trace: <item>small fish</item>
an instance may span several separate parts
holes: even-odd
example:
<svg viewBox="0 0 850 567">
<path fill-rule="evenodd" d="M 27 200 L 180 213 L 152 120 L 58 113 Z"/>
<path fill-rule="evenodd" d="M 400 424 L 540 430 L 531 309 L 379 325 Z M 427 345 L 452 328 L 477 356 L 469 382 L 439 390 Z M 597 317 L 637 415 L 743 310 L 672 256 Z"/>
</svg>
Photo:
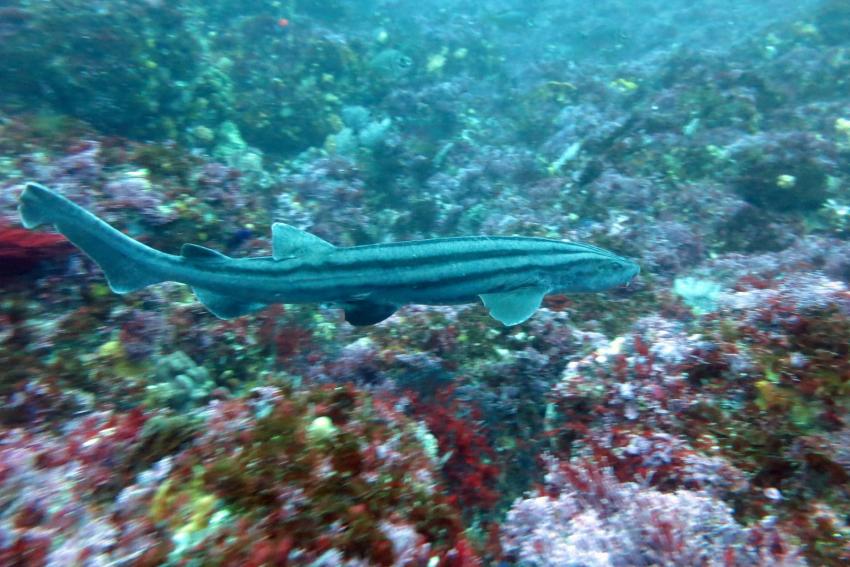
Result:
<svg viewBox="0 0 850 567">
<path fill-rule="evenodd" d="M 252 238 L 253 238 L 253 231 L 248 228 L 240 228 L 228 239 L 225 245 L 226 250 L 229 252 L 235 251 Z"/>
<path fill-rule="evenodd" d="M 166 280 L 190 285 L 201 303 L 220 319 L 238 317 L 278 303 L 332 303 L 344 309 L 346 320 L 353 325 L 372 325 L 389 317 L 403 304 L 445 305 L 471 303 L 481 300 L 494 318 L 506 325 L 517 325 L 532 316 L 547 293 L 594 292 L 625 284 L 640 272 L 637 263 L 590 245 L 539 238 L 487 236 L 444 238 L 339 248 L 311 234 L 280 222 L 272 225 L 272 257 L 233 258 L 199 245 L 184 244 L 179 255 L 166 254 L 132 239 L 64 197 L 39 184 L 29 183 L 20 198 L 19 212 L 24 227 L 30 228 L 49 223 L 101 267 L 113 292 L 125 294 Z"/>
<path fill-rule="evenodd" d="M 399 51 L 394 49 L 385 49 L 374 56 L 368 63 L 368 67 L 378 76 L 386 80 L 397 80 L 409 73 L 413 65 L 413 61 L 410 57 Z"/>
</svg>

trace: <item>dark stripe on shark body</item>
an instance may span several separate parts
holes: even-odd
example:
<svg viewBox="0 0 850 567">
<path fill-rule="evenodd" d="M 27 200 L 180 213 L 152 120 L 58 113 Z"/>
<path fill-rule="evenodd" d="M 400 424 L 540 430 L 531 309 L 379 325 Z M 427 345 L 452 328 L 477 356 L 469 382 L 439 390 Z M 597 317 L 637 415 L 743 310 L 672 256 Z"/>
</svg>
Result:
<svg viewBox="0 0 850 567">
<path fill-rule="evenodd" d="M 329 264 L 363 261 L 376 261 L 397 262 L 414 256 L 416 260 L 423 261 L 433 258 L 438 259 L 453 255 L 502 253 L 527 255 L 532 254 L 586 252 L 610 257 L 614 256 L 611 252 L 580 244 L 540 238 L 524 237 L 481 237 L 465 238 L 461 237 L 409 242 L 362 246 L 337 249 L 337 253 L 326 258 Z M 401 256 L 392 253 L 403 249 L 407 253 Z M 418 249 L 411 252 L 410 248 Z"/>
<path fill-rule="evenodd" d="M 600 261 L 599 257 L 592 254 L 584 254 L 580 257 L 574 257 L 565 262 L 563 258 L 549 257 L 537 257 L 533 260 L 521 257 L 517 259 L 516 264 L 507 266 L 503 264 L 487 269 L 482 269 L 481 265 L 493 260 L 478 258 L 461 263 L 450 260 L 441 264 L 443 271 L 457 273 L 460 269 L 461 275 L 433 274 L 433 270 L 426 266 L 413 265 L 400 269 L 393 266 L 386 270 L 378 270 L 378 273 L 369 274 L 366 268 L 362 268 L 353 275 L 349 275 L 345 269 L 341 275 L 338 267 L 317 271 L 298 269 L 287 270 L 284 274 L 276 270 L 271 277 L 275 279 L 286 275 L 284 287 L 320 289 L 366 287 L 381 287 L 415 286 L 419 289 L 443 281 L 470 281 L 480 277 L 489 277 L 500 273 L 527 272 L 555 269 L 575 268 L 587 263 L 592 263 Z M 428 280 L 422 279 L 416 274 L 424 269 L 432 276 Z M 252 273 L 266 275 L 254 270 L 238 271 L 249 278 Z M 457 265 L 463 263 L 467 265 L 466 271 Z M 544 263 L 539 260 L 549 260 Z"/>
<path fill-rule="evenodd" d="M 505 259 L 515 256 L 518 262 L 549 255 L 561 258 L 577 254 L 593 254 L 595 252 L 578 248 L 570 248 L 571 244 L 558 248 L 530 250 L 526 251 L 505 249 L 475 250 L 464 252 L 443 251 L 440 255 L 411 257 L 404 259 L 381 257 L 370 253 L 371 258 L 359 257 L 341 250 L 325 258 L 317 259 L 317 263 L 299 262 L 297 258 L 290 261 L 296 263 L 286 266 L 287 260 L 281 260 L 279 265 L 272 268 L 275 276 L 285 276 L 308 272 L 326 272 L 330 269 L 335 271 L 364 270 L 379 268 L 387 268 L 396 269 L 424 267 L 432 265 L 480 260 Z M 238 265 L 231 266 L 234 271 L 248 274 L 257 270 L 260 266 Z M 612 254 L 608 254 L 606 258 L 619 259 Z M 337 254 L 341 255 L 337 258 L 333 258 Z"/>
<path fill-rule="evenodd" d="M 473 243 L 492 243 L 503 249 L 505 243 L 510 243 L 523 245 L 527 244 L 542 245 L 549 245 L 556 247 L 567 245 L 578 247 L 604 254 L 611 254 L 610 251 L 588 244 L 540 237 L 512 236 L 476 236 L 474 237 L 447 237 L 408 241 L 362 245 L 346 248 L 350 250 L 365 250 L 374 248 L 389 249 L 398 249 L 412 247 L 444 246 L 448 244 Z"/>
<path fill-rule="evenodd" d="M 330 270 L 336 272 L 359 271 L 363 272 L 372 270 L 429 268 L 434 265 L 444 265 L 450 263 L 463 263 L 473 261 L 490 261 L 498 259 L 505 260 L 516 258 L 516 262 L 525 261 L 531 258 L 539 258 L 550 255 L 569 255 L 573 253 L 568 251 L 537 251 L 533 253 L 524 253 L 516 251 L 502 250 L 493 250 L 485 253 L 480 251 L 461 253 L 450 253 L 421 258 L 410 258 L 402 260 L 389 258 L 349 259 L 342 261 L 334 261 L 330 259 L 316 264 L 301 264 L 275 273 L 281 275 L 292 275 L 308 273 L 326 273 Z"/>
<path fill-rule="evenodd" d="M 441 276 L 430 279 L 416 279 L 411 276 L 411 281 L 400 281 L 407 278 L 380 279 L 360 278 L 367 281 L 350 282 L 340 281 L 331 275 L 315 280 L 304 280 L 296 277 L 288 283 L 293 287 L 302 287 L 317 290 L 335 289 L 341 292 L 348 290 L 353 294 L 365 288 L 374 289 L 391 289 L 404 286 L 415 286 L 416 290 L 421 292 L 442 287 L 448 287 L 457 283 L 468 283 L 472 286 L 478 286 L 480 280 L 499 276 L 514 275 L 529 272 L 529 276 L 534 276 L 530 271 L 550 268 L 546 266 L 536 266 L 522 265 L 511 267 L 502 267 L 451 276 Z M 571 261 L 569 268 L 574 269 L 582 265 L 598 262 L 599 258 L 587 257 Z"/>
<path fill-rule="evenodd" d="M 455 258 L 463 260 L 468 259 L 517 256 L 523 257 L 536 256 L 548 254 L 572 254 L 584 251 L 563 245 L 550 247 L 530 246 L 524 248 L 514 247 L 485 247 L 476 248 L 455 246 L 451 243 L 445 243 L 435 250 L 426 250 L 429 254 L 408 254 L 400 257 L 386 253 L 379 249 L 362 250 L 355 248 L 338 250 L 335 254 L 331 254 L 321 263 L 326 266 L 341 267 L 352 265 L 359 267 L 386 264 L 390 265 L 425 264 L 445 262 Z M 427 248 L 437 248 L 435 245 Z"/>
</svg>

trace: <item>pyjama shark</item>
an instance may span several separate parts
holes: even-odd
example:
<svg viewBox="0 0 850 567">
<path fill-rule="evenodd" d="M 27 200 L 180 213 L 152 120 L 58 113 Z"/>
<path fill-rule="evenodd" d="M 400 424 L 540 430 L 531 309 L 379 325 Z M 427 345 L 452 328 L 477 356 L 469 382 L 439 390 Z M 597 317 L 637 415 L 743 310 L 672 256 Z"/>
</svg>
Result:
<svg viewBox="0 0 850 567">
<path fill-rule="evenodd" d="M 124 294 L 161 282 L 174 281 L 191 286 L 199 301 L 217 317 L 225 319 L 242 316 L 276 303 L 331 303 L 344 309 L 346 320 L 353 325 L 373 325 L 391 316 L 399 307 L 407 304 L 450 305 L 482 301 L 492 317 L 507 326 L 527 321 L 540 306 L 544 295 L 551 293 L 597 292 L 628 283 L 640 272 L 638 264 L 604 249 L 585 244 L 541 238 L 494 236 L 452 237 L 347 247 L 337 247 L 319 237 L 282 223 L 272 224 L 272 257 L 233 258 L 199 245 L 183 244 L 180 255 L 167 254 L 134 240 L 60 194 L 36 183 L 28 183 L 20 196 L 19 213 L 23 226 L 29 229 L 49 223 L 101 267 L 113 292 Z"/>
</svg>

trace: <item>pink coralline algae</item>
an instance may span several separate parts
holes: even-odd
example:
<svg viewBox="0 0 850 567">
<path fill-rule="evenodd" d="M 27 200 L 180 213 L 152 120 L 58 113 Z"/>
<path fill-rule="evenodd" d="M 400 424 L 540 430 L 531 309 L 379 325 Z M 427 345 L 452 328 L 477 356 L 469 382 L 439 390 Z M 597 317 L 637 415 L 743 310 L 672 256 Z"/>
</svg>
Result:
<svg viewBox="0 0 850 567">
<path fill-rule="evenodd" d="M 196 414 L 205 427 L 184 418 L 134 410 L 126 413 L 98 412 L 71 423 L 61 436 L 7 428 L 0 437 L 0 564 L 26 566 L 121 563 L 154 566 L 166 561 L 198 561 L 205 565 L 375 566 L 438 565 L 445 567 L 480 567 L 480 563 L 465 536 L 457 510 L 439 485 L 433 462 L 422 452 L 414 424 L 395 410 L 392 400 L 366 399 L 353 388 L 329 387 L 304 395 L 269 387 L 256 388 L 247 399 L 214 402 Z"/>
<path fill-rule="evenodd" d="M 365 185 L 362 173 L 354 161 L 341 156 L 309 158 L 286 172 L 278 180 L 284 191 L 278 199 L 278 209 L 274 214 L 280 221 L 296 225 L 331 241 L 336 244 L 347 245 L 360 243 L 352 240 L 369 223 L 364 211 Z"/>
<path fill-rule="evenodd" d="M 717 292 L 715 310 L 688 324 L 657 316 L 643 318 L 623 337 L 588 342 L 586 354 L 570 360 L 553 392 L 559 418 L 549 425 L 563 459 L 588 458 L 597 466 L 608 468 L 619 482 L 635 483 L 673 495 L 685 490 L 698 491 L 704 496 L 735 503 L 735 518 L 753 525 L 772 517 L 776 528 L 807 545 L 806 554 L 819 559 L 829 553 L 848 553 L 844 540 L 848 524 L 821 501 L 850 478 L 841 463 L 847 460 L 835 442 L 846 428 L 846 414 L 837 403 L 845 390 L 850 361 L 846 338 L 850 329 L 850 296 L 845 285 L 817 274 L 793 273 L 780 280 L 749 276 Z M 736 550 L 736 560 L 751 564 Z"/>
<path fill-rule="evenodd" d="M 4 536 L 0 540 L 0 564 L 29 566 L 82 564 L 99 565 L 116 562 L 151 566 L 162 548 L 153 523 L 145 519 L 144 511 L 154 489 L 152 472 L 133 478 L 130 463 L 120 459 L 133 459 L 132 448 L 139 442 L 143 424 L 148 417 L 139 412 L 124 414 L 94 414 L 77 422 L 61 438 L 47 433 L 35 434 L 19 429 L 7 429 L 0 438 L 0 520 Z M 123 495 L 135 494 L 131 502 L 120 496 L 112 503 L 102 498 L 119 493 Z"/>
<path fill-rule="evenodd" d="M 205 429 L 188 450 L 172 458 L 174 465 L 151 504 L 150 515 L 172 535 L 176 556 L 206 565 L 379 566 L 425 565 L 431 562 L 446 567 L 477 567 L 479 563 L 463 533 L 459 515 L 437 482 L 434 466 L 415 439 L 415 427 L 395 409 L 393 400 L 368 399 L 352 387 L 323 387 L 306 394 L 266 386 L 255 390 L 248 399 L 214 402 L 204 410 Z"/>
<path fill-rule="evenodd" d="M 127 213 L 136 214 L 144 222 L 156 226 L 176 219 L 175 214 L 165 206 L 164 197 L 149 179 L 149 172 L 142 168 L 130 169 L 125 162 L 119 169 L 109 163 L 115 159 L 115 148 L 104 148 L 104 143 L 96 139 L 78 141 L 66 154 L 56 157 L 41 155 L 32 155 L 25 160 L 22 173 L 28 178 L 45 184 L 102 215 L 111 222 L 118 220 L 125 222 Z M 2 212 L 10 218 L 15 216 L 12 209 L 14 202 L 4 203 Z"/>
<path fill-rule="evenodd" d="M 519 499 L 513 504 L 503 528 L 502 543 L 507 556 L 529 566 L 587 567 L 673 565 L 699 565 L 723 567 L 742 566 L 785 566 L 806 565 L 796 549 L 789 546 L 769 522 L 746 528 L 736 522 L 729 506 L 705 493 L 683 490 L 666 493 L 633 482 L 620 483 L 610 471 L 587 463 L 573 465 L 550 460 L 545 494 Z"/>
</svg>

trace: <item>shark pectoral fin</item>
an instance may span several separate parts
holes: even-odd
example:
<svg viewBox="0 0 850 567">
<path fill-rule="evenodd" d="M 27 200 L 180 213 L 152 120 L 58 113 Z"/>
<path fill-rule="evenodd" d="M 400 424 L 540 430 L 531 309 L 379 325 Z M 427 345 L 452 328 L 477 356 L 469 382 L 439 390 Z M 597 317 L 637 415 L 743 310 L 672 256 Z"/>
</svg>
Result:
<svg viewBox="0 0 850 567">
<path fill-rule="evenodd" d="M 274 223 L 272 226 L 272 241 L 273 259 L 280 260 L 296 256 L 301 256 L 316 253 L 322 253 L 330 251 L 336 248 L 332 244 L 314 235 L 287 224 L 281 223 Z"/>
<path fill-rule="evenodd" d="M 369 301 L 347 302 L 344 307 L 346 321 L 352 325 L 357 326 L 364 326 L 376 324 L 386 319 L 395 313 L 397 306 L 391 304 L 379 303 Z"/>
<path fill-rule="evenodd" d="M 524 288 L 508 292 L 479 295 L 491 316 L 507 326 L 515 325 L 526 321 L 540 307 L 545 290 L 535 287 L 531 288 Z"/>
<path fill-rule="evenodd" d="M 238 300 L 226 295 L 221 294 L 201 288 L 194 287 L 192 288 L 200 303 L 217 317 L 221 319 L 229 319 L 255 312 L 267 307 L 267 304 L 256 302 L 247 302 Z"/>
</svg>

